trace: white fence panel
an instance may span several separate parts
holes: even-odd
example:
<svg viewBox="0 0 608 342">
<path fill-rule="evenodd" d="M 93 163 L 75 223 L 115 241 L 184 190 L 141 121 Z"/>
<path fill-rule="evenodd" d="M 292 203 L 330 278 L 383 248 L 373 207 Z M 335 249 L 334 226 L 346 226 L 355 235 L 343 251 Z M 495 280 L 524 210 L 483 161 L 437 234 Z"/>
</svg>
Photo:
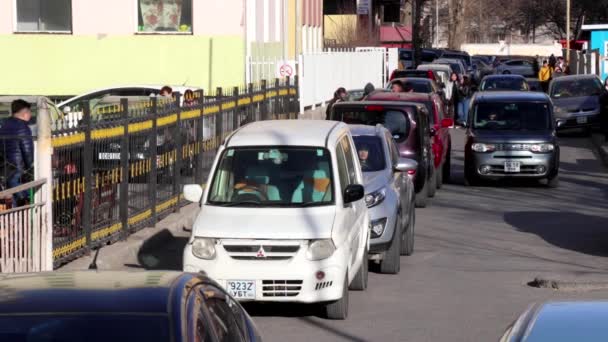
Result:
<svg viewBox="0 0 608 342">
<path fill-rule="evenodd" d="M 299 78 L 300 112 L 304 113 L 304 108 L 323 105 L 332 98 L 333 94 L 337 88 L 342 87 L 349 89 L 362 89 L 369 81 L 377 88 L 384 86 L 384 77 L 385 71 L 385 51 L 345 51 L 343 52 L 329 52 L 305 54 L 300 56 L 299 64 L 300 68 Z"/>
</svg>

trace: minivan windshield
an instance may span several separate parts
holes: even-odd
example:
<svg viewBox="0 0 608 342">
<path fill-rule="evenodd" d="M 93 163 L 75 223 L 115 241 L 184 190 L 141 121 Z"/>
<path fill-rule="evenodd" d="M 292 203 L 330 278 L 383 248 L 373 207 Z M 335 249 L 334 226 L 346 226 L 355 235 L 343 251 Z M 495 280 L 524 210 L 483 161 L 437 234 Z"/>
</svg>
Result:
<svg viewBox="0 0 608 342">
<path fill-rule="evenodd" d="M 371 172 L 380 171 L 385 169 L 385 157 L 381 139 L 377 136 L 369 136 L 363 135 L 361 136 L 353 136 L 353 138 L 357 151 L 361 167 L 363 172 Z"/>
<path fill-rule="evenodd" d="M 488 103 L 479 103 L 475 106 L 475 110 L 472 125 L 473 129 L 486 130 L 547 130 L 551 128 L 551 116 L 548 103 L 526 102 L 492 102 Z"/>
<path fill-rule="evenodd" d="M 287 207 L 319 206 L 332 204 L 334 201 L 330 154 L 326 149 L 318 147 L 286 147 L 273 146 L 269 147 L 249 147 L 227 148 L 222 154 L 212 182 L 207 204 L 220 206 Z"/>
<path fill-rule="evenodd" d="M 493 91 L 506 90 L 521 91 L 525 91 L 529 90 L 527 83 L 524 78 L 512 77 L 490 77 L 492 78 L 487 78 L 482 81 L 481 90 L 484 91 Z"/>
<path fill-rule="evenodd" d="M 407 139 L 410 126 L 409 118 L 406 113 L 398 110 L 390 109 L 385 110 L 382 106 L 375 106 L 371 105 L 363 108 L 357 109 L 336 108 L 332 116 L 332 120 L 341 121 L 350 124 L 360 124 L 373 126 L 380 124 L 387 128 L 392 135 L 396 142 L 402 142 Z"/>
<path fill-rule="evenodd" d="M 580 78 L 582 79 L 568 80 L 555 80 L 551 88 L 551 97 L 554 98 L 582 97 L 583 96 L 596 96 L 601 94 L 602 89 L 601 80 L 594 78 Z"/>
</svg>

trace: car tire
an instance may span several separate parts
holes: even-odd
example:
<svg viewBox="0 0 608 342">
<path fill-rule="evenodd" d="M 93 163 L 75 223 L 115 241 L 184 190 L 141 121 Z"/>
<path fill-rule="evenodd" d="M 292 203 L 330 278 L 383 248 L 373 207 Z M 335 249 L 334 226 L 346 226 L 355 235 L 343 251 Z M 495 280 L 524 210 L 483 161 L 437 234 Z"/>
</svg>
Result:
<svg viewBox="0 0 608 342">
<path fill-rule="evenodd" d="M 430 182 L 428 185 L 428 196 L 429 198 L 433 198 L 435 196 L 437 187 L 437 182 L 436 171 L 435 171 L 430 178 Z"/>
<path fill-rule="evenodd" d="M 348 317 L 349 301 L 348 276 L 345 276 L 342 296 L 339 300 L 329 303 L 325 305 L 325 311 L 327 319 L 338 320 L 343 320 Z"/>
<path fill-rule="evenodd" d="M 446 158 L 442 166 L 442 181 L 446 184 L 450 182 L 451 170 L 451 145 L 449 145 L 447 153 Z"/>
<path fill-rule="evenodd" d="M 349 287 L 350 290 L 357 291 L 364 291 L 367 287 L 368 283 L 369 263 L 369 254 L 366 246 L 362 260 L 361 266 L 357 272 L 355 277 Z"/>
<path fill-rule="evenodd" d="M 425 181 L 425 183 L 423 187 L 415 196 L 415 206 L 418 208 L 424 208 L 427 206 L 428 200 L 428 181 Z"/>
<path fill-rule="evenodd" d="M 559 176 L 556 172 L 556 174 L 547 178 L 547 187 L 551 188 L 555 188 L 559 187 Z"/>
<path fill-rule="evenodd" d="M 410 213 L 410 217 L 407 226 L 403 228 L 401 233 L 402 239 L 400 245 L 400 254 L 403 256 L 408 256 L 413 254 L 414 250 L 414 237 L 416 216 L 416 212 L 414 207 L 412 207 Z"/>
<path fill-rule="evenodd" d="M 385 274 L 398 274 L 400 271 L 401 242 L 403 236 L 402 231 L 402 225 L 403 219 L 400 211 L 397 216 L 398 220 L 395 225 L 393 237 L 390 248 L 385 252 L 383 260 L 380 263 L 380 273 Z"/>
<path fill-rule="evenodd" d="M 436 189 L 441 189 L 443 184 L 443 164 L 441 164 L 440 169 L 436 170 Z"/>
</svg>

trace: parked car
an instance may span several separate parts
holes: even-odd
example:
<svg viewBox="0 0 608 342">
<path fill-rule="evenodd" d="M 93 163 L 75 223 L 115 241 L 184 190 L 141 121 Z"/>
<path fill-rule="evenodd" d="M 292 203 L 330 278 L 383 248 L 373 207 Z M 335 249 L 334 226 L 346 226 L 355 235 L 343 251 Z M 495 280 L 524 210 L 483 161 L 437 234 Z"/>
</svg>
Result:
<svg viewBox="0 0 608 342">
<path fill-rule="evenodd" d="M 526 78 L 526 82 L 528 83 L 529 90 L 532 91 L 539 92 L 543 92 L 543 90 L 540 82 L 538 78 Z"/>
<path fill-rule="evenodd" d="M 441 56 L 442 59 L 457 59 L 462 61 L 464 65 L 467 69 L 470 69 L 473 65 L 471 57 L 467 52 L 452 50 L 445 50 L 443 54 Z"/>
<path fill-rule="evenodd" d="M 546 179 L 548 187 L 558 187 L 558 178 L 560 149 L 556 138 L 552 104 L 550 98 L 545 93 L 531 92 L 482 92 L 475 94 L 471 102 L 471 113 L 467 125 L 465 152 L 465 184 L 474 185 L 482 179 L 519 178 L 536 179 Z"/>
<path fill-rule="evenodd" d="M 495 72 L 497 74 L 516 74 L 521 75 L 525 77 L 534 77 L 536 76 L 533 69 L 533 65 L 531 61 L 522 59 L 514 59 L 508 60 L 503 62 L 496 67 Z"/>
<path fill-rule="evenodd" d="M 413 68 L 413 58 L 414 50 L 407 48 L 399 48 L 399 59 L 404 69 L 409 69 Z M 421 64 L 433 62 L 432 61 L 435 59 L 440 57 L 437 51 L 433 49 L 421 49 Z"/>
<path fill-rule="evenodd" d="M 427 205 L 428 197 L 434 196 L 436 188 L 430 122 L 430 115 L 425 105 L 413 102 L 407 102 L 408 93 L 387 93 L 386 101 L 343 102 L 332 106 L 331 120 L 340 121 L 350 124 L 359 124 L 376 126 L 378 124 L 384 125 L 391 133 L 399 151 L 400 157 L 414 159 L 418 164 L 418 168 L 413 177 L 416 194 L 416 207 L 423 207 Z"/>
<path fill-rule="evenodd" d="M 417 70 L 421 70 L 425 71 L 427 70 L 431 70 L 437 75 L 438 79 L 436 80 L 440 85 L 442 84 L 446 85 L 449 80 L 452 72 L 452 69 L 449 64 L 434 64 L 425 64 L 417 66 Z"/>
<path fill-rule="evenodd" d="M 497 75 L 491 75 L 484 77 L 480 85 L 480 91 L 506 91 L 510 90 L 515 91 L 528 91 L 529 89 L 528 83 L 524 77 L 520 75 L 510 74 L 501 74 Z"/>
<path fill-rule="evenodd" d="M 492 66 L 492 64 L 495 58 L 495 56 L 485 55 L 473 55 L 472 58 L 473 61 L 478 60 L 482 60 L 483 62 L 489 66 Z"/>
<path fill-rule="evenodd" d="M 0 305 L 0 340 L 5 341 L 159 341 L 261 341 L 260 333 L 246 311 L 217 283 L 203 274 L 185 274 L 177 272 L 155 271 L 138 271 L 134 272 L 120 271 L 80 271 L 71 272 L 3 275 L 0 279 L 0 287 L 4 289 L 3 299 Z"/>
<path fill-rule="evenodd" d="M 447 104 L 439 95 L 435 94 L 406 93 L 400 97 L 401 100 L 409 102 L 421 103 L 425 106 L 429 114 L 429 124 L 431 129 L 434 166 L 436 170 L 442 170 L 439 172 L 435 172 L 435 184 L 437 189 L 441 188 L 444 181 L 449 181 L 451 170 L 451 137 L 449 128 L 454 125 L 453 119 L 447 117 Z M 389 101 L 395 97 L 390 93 L 378 93 L 370 95 L 367 99 L 369 101 Z"/>
<path fill-rule="evenodd" d="M 435 81 L 439 81 L 438 77 L 433 70 L 425 70 L 427 71 L 411 69 L 404 70 L 394 69 L 389 79 L 391 81 L 397 78 L 405 78 L 409 77 L 422 78 L 427 78 Z"/>
<path fill-rule="evenodd" d="M 365 200 L 369 212 L 371 229 L 370 244 L 370 259 L 379 263 L 380 273 L 397 274 L 400 270 L 400 255 L 412 255 L 414 247 L 415 204 L 415 193 L 412 179 L 407 175 L 416 171 L 417 163 L 413 160 L 399 157 L 399 153 L 390 132 L 382 126 L 349 125 L 358 154 L 364 178 Z"/>
<path fill-rule="evenodd" d="M 494 70 L 490 63 L 485 61 L 485 59 L 478 58 L 474 57 L 472 57 L 473 68 L 475 72 L 474 76 L 475 76 L 474 82 L 478 85 L 485 76 L 490 75 L 494 73 Z"/>
<path fill-rule="evenodd" d="M 508 327 L 499 342 L 522 342 L 545 341 L 577 341 L 596 342 L 605 341 L 608 333 L 605 323 L 605 319 L 608 315 L 608 303 L 604 301 L 551 301 L 541 304 L 533 304 Z"/>
<path fill-rule="evenodd" d="M 228 137 L 219 149 L 205 190 L 199 185 L 185 185 L 184 198 L 201 204 L 201 210 L 193 228 L 192 235 L 184 251 L 184 271 L 196 272 L 203 270 L 221 284 L 236 298 L 243 301 L 257 301 L 323 303 L 327 317 L 333 319 L 345 319 L 348 314 L 349 290 L 366 290 L 368 274 L 369 218 L 364 198 L 363 177 L 352 138 L 346 124 L 333 121 L 300 120 L 256 121 L 240 128 Z"/>
<path fill-rule="evenodd" d="M 608 93 L 599 78 L 594 75 L 572 75 L 570 76 L 563 76 L 552 80 L 549 86 L 549 93 L 553 102 L 558 131 L 560 130 L 576 128 L 585 130 L 590 135 L 592 127 L 599 125 L 601 115 L 608 115 Z"/>
<path fill-rule="evenodd" d="M 452 71 L 457 73 L 462 80 L 463 75 L 468 75 L 467 69 L 463 62 L 459 59 L 447 59 L 441 58 L 433 61 L 432 64 L 445 64 L 450 66 L 452 70 Z"/>
</svg>

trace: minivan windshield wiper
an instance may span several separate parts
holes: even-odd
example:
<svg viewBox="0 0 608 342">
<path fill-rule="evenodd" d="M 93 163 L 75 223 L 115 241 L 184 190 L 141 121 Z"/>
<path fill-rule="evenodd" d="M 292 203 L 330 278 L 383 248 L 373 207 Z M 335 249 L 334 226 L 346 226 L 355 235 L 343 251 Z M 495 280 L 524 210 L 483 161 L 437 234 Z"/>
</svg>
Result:
<svg viewBox="0 0 608 342">
<path fill-rule="evenodd" d="M 211 202 L 208 204 L 225 207 L 244 206 L 261 206 L 265 205 L 264 203 L 256 201 L 238 201 L 234 202 Z"/>
</svg>

